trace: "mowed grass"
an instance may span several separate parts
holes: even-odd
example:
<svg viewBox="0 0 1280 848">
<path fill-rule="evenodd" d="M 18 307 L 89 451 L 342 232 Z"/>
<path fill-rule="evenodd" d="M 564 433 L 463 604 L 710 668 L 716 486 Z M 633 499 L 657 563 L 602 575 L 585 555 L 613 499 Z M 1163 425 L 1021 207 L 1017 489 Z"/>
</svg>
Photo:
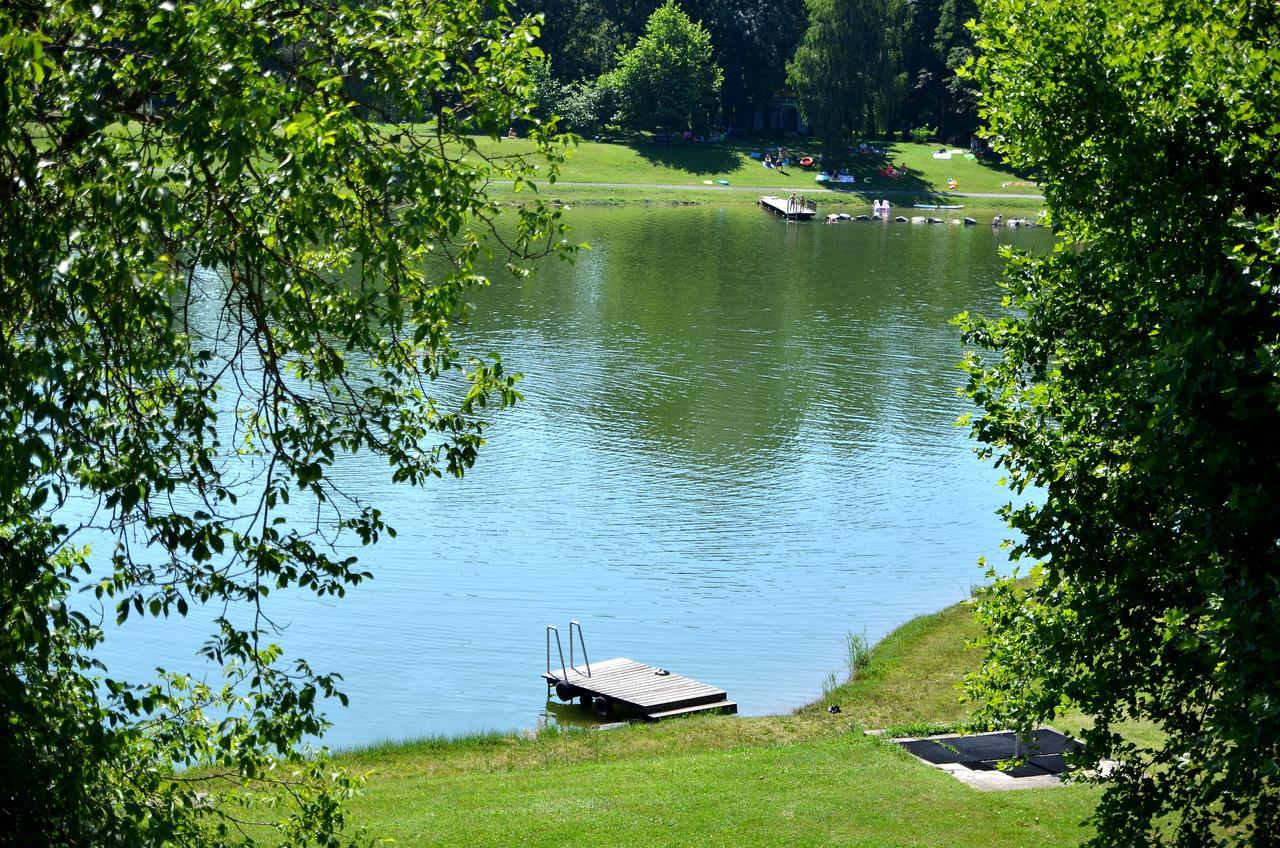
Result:
<svg viewBox="0 0 1280 848">
<path fill-rule="evenodd" d="M 845 731 L 829 738 L 778 745 L 629 757 L 612 761 L 438 777 L 408 777 L 371 783 L 355 818 L 369 824 L 372 832 L 408 845 L 529 846 L 963 846 L 1072 845 L 1085 835 L 1078 823 L 1088 815 L 1095 800 L 1091 791 L 1075 788 L 980 794 L 932 768 L 918 764 L 886 742 Z"/>
<path fill-rule="evenodd" d="M 368 776 L 365 791 L 350 807 L 355 823 L 399 845 L 544 846 L 1063 846 L 1081 843 L 1090 833 L 1083 825 L 1097 801 L 1097 791 L 1083 786 L 995 793 L 978 792 L 911 758 L 891 743 L 864 735 L 862 729 L 910 723 L 955 724 L 968 714 L 954 685 L 977 660 L 962 648 L 975 629 L 967 604 L 909 622 L 875 647 L 866 675 L 792 715 L 748 718 L 698 717 L 608 731 L 569 731 L 532 736 L 496 735 L 380 746 L 342 755 L 342 764 Z M 836 702 L 843 708 L 839 715 L 826 712 Z"/>
<path fill-rule="evenodd" d="M 762 192 L 700 186 L 694 187 L 649 188 L 637 185 L 607 186 L 603 184 L 560 184 L 540 188 L 539 196 L 546 200 L 554 200 L 571 207 L 714 205 L 718 207 L 755 206 Z M 985 225 L 995 214 L 1034 218 L 1045 208 L 1040 198 L 1027 197 L 1010 199 L 958 198 L 948 202 L 964 205 L 962 210 L 943 210 L 935 214 L 944 217 L 973 217 Z M 872 192 L 826 192 L 807 194 L 808 199 L 816 203 L 819 213 L 842 212 L 870 214 L 872 200 L 878 197 Z M 532 197 L 527 189 L 517 192 L 501 183 L 489 187 L 489 193 L 500 202 L 519 205 Z M 912 203 L 935 199 L 922 193 L 917 196 L 892 196 L 895 211 L 907 216 L 926 213 L 909 208 Z"/>
<path fill-rule="evenodd" d="M 568 182 L 634 184 L 701 187 L 708 181 L 726 180 L 733 186 L 778 188 L 802 192 L 820 190 L 827 186 L 815 181 L 816 168 L 807 170 L 792 164 L 785 174 L 751 158 L 750 154 L 776 150 L 777 143 L 730 141 L 713 144 L 681 143 L 660 146 L 640 136 L 633 140 L 604 143 L 584 141 L 572 148 L 559 178 Z M 1040 191 L 1026 175 L 1021 176 L 1002 166 L 958 156 L 948 161 L 932 158 L 939 145 L 907 143 L 882 145 L 883 155 L 851 155 L 846 169 L 857 177 L 857 183 L 829 187 L 838 192 L 874 194 L 878 191 L 898 191 L 922 194 L 946 194 L 948 179 L 956 179 L 958 192 L 1039 195 Z M 475 138 L 479 151 L 486 155 L 515 155 L 534 151 L 528 140 Z M 908 166 L 909 176 L 896 179 L 883 176 L 879 172 L 887 161 Z M 809 142 L 796 139 L 782 142 L 797 156 L 818 154 Z"/>
<path fill-rule="evenodd" d="M 857 679 L 842 684 L 799 712 L 801 714 L 823 713 L 834 704 L 869 729 L 914 724 L 957 725 L 970 716 L 970 706 L 963 701 L 959 687 L 965 674 L 978 668 L 980 661 L 979 653 L 963 648 L 966 643 L 981 634 L 969 604 L 957 604 L 937 613 L 918 617 L 897 628 L 874 647 L 869 664 L 858 671 Z"/>
</svg>

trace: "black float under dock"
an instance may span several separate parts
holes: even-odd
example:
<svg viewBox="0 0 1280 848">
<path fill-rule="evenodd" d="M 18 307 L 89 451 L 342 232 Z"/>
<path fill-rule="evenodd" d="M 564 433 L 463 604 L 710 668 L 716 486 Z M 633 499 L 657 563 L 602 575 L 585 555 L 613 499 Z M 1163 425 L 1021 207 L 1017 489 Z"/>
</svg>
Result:
<svg viewBox="0 0 1280 848">
<path fill-rule="evenodd" d="M 552 691 L 565 703 L 580 698 L 583 705 L 603 717 L 654 721 L 675 716 L 703 713 L 737 714 L 737 704 L 729 700 L 725 690 L 624 657 L 615 658 L 592 664 L 586 657 L 585 640 L 581 641 L 582 664 L 574 662 L 574 628 L 581 639 L 581 625 L 575 621 L 570 624 L 570 662 L 566 665 L 560 649 L 560 667 L 552 668 L 550 661 L 552 635 L 560 648 L 559 633 L 553 625 L 547 627 L 548 669 L 542 675 L 548 686 L 548 698 Z"/>
<path fill-rule="evenodd" d="M 816 213 L 816 207 L 808 204 L 801 204 L 797 201 L 788 201 L 790 199 L 773 196 L 763 196 L 758 201 L 761 206 L 774 212 L 790 220 L 811 220 Z"/>
</svg>

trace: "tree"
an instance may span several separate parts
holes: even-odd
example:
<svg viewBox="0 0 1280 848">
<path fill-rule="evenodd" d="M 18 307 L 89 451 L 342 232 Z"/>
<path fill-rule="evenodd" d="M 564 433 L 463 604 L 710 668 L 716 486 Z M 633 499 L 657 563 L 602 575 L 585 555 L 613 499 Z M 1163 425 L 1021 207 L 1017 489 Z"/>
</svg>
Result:
<svg viewBox="0 0 1280 848">
<path fill-rule="evenodd" d="M 700 24 L 691 20 L 674 0 L 670 0 L 650 16 L 644 33 L 633 48 L 619 55 L 617 67 L 601 79 L 601 87 L 613 91 L 619 103 L 618 119 L 625 127 L 682 130 L 708 126 L 713 118 L 723 76 L 720 68 L 714 63 L 710 36 Z"/>
<path fill-rule="evenodd" d="M 804 0 L 685 0 L 682 8 L 711 34 L 714 62 L 722 68 L 721 106 L 728 125 L 749 126 L 755 109 L 771 101 L 784 81 L 786 61 L 792 56 L 805 27 Z M 521 8 L 545 16 L 538 43 L 554 60 L 557 79 L 566 84 L 578 81 L 590 84 L 613 68 L 619 49 L 633 43 L 642 32 L 646 21 L 659 4 L 653 0 L 636 3 L 622 3 L 617 0 L 525 0 Z M 579 89 L 571 100 L 579 104 L 592 93 L 590 86 Z"/>
<path fill-rule="evenodd" d="M 948 73 L 945 63 L 935 50 L 936 35 L 940 17 L 941 0 L 908 0 L 909 20 L 903 41 L 902 64 L 905 80 L 906 95 L 902 110 L 902 116 L 908 128 L 938 127 L 945 93 L 945 83 Z"/>
<path fill-rule="evenodd" d="M 904 83 L 899 77 L 900 35 L 906 23 L 906 7 L 898 0 L 808 0 L 809 25 L 802 42 L 787 69 L 787 79 L 805 121 L 830 150 L 846 145 L 856 133 L 874 134 L 888 129 Z"/>
<path fill-rule="evenodd" d="M 600 129 L 606 119 L 612 116 L 613 110 L 609 109 L 603 92 L 591 81 L 582 81 L 562 83 L 554 76 L 550 61 L 542 56 L 531 61 L 529 72 L 533 86 L 534 116 L 545 123 L 556 119 L 555 128 L 581 133 L 592 132 Z"/>
<path fill-rule="evenodd" d="M 344 701 L 337 677 L 285 657 L 271 641 L 269 594 L 286 588 L 340 596 L 367 577 L 342 538 L 371 544 L 390 532 L 376 505 L 350 499 L 326 473 L 342 455 L 376 455 L 394 482 L 417 484 L 470 468 L 484 439 L 484 407 L 514 402 L 515 380 L 497 360 L 466 357 L 449 335 L 470 288 L 485 284 L 473 264 L 487 250 L 519 260 L 555 241 L 555 213 L 535 201 L 499 237 L 489 226 L 499 209 L 482 191 L 494 176 L 526 184 L 536 164 L 512 157 L 485 163 L 469 133 L 498 134 L 529 113 L 529 23 L 513 23 L 502 0 L 399 0 L 385 3 L 315 4 L 289 0 L 91 3 L 33 0 L 0 7 L 0 501 L 0 843 L 25 845 L 246 844 L 255 832 L 274 844 L 334 845 L 342 838 L 342 800 L 354 784 L 305 748 L 324 730 L 324 699 Z M 184 616 L 201 606 L 214 624 L 203 653 L 225 671 L 225 685 L 169 670 L 153 681 L 119 681 L 93 651 L 110 630 L 70 593 L 88 588 L 121 627 L 138 617 Z M 118 545 L 92 561 L 75 533 L 88 525 L 110 534 Z M 554 177 L 560 142 L 536 126 L 532 134 Z M 67 506 L 73 498 L 93 504 L 81 522 Z"/>
<path fill-rule="evenodd" d="M 632 42 L 642 30 L 645 20 L 657 5 L 653 0 L 643 3 L 620 3 L 615 0 L 525 0 L 519 4 L 524 12 L 543 15 L 538 44 L 553 60 L 558 80 L 563 83 L 586 80 L 593 81 L 611 69 L 619 48 Z"/>
<path fill-rule="evenodd" d="M 755 110 L 768 106 L 785 82 L 786 63 L 794 53 L 806 26 L 804 0 L 686 0 L 686 8 L 710 32 L 716 62 L 724 71 L 724 80 L 721 90 L 721 103 L 727 125 L 751 128 Z"/>
<path fill-rule="evenodd" d="M 980 53 L 975 70 L 993 143 L 1013 164 L 1038 172 L 1062 246 L 1045 257 L 1016 257 L 1006 277 L 1010 315 L 963 319 L 967 339 L 989 354 L 968 356 L 969 392 L 980 410 L 973 432 L 1018 492 L 1039 490 L 1029 504 L 1006 507 L 1005 516 L 1018 534 L 1012 553 L 1042 562 L 1029 589 L 1000 580 L 978 609 L 988 628 L 983 666 L 970 685 L 990 721 L 1027 729 L 1075 706 L 1095 720 L 1085 733 L 1084 765 L 1116 759 L 1095 815 L 1095 845 L 1274 845 L 1280 830 L 1280 494 L 1280 274 L 1280 134 L 1280 63 L 1274 59 L 1280 20 L 1272 0 L 1097 2 L 984 0 L 978 30 Z M 1124 721 L 1150 721 L 1160 733 L 1125 736 Z"/>
<path fill-rule="evenodd" d="M 978 92 L 970 79 L 960 72 L 974 58 L 974 38 L 967 24 L 977 17 L 977 0 L 942 0 L 939 9 L 939 17 L 934 36 L 933 49 L 939 65 L 946 70 L 942 75 L 942 92 L 938 117 L 940 130 L 944 138 L 952 138 L 966 142 L 977 128 L 977 106 Z"/>
</svg>

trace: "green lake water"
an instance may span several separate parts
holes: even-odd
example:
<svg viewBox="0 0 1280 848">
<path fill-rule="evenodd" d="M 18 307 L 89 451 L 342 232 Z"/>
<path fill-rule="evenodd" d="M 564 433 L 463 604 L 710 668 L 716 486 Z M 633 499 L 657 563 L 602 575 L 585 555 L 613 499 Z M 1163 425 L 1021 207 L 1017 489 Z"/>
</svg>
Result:
<svg viewBox="0 0 1280 848">
<path fill-rule="evenodd" d="M 287 652 L 344 675 L 351 707 L 331 709 L 330 744 L 347 745 L 427 734 L 527 728 L 545 720 L 543 626 L 582 620 L 592 661 L 625 655 L 718 685 L 750 715 L 788 710 L 818 696 L 825 676 L 842 668 L 846 633 L 864 633 L 873 641 L 907 619 L 961 599 L 980 578 L 979 556 L 999 561 L 1004 530 L 993 511 L 1007 497 L 954 420 L 968 409 L 958 396 L 960 337 L 948 321 L 961 310 L 997 311 L 1001 243 L 1042 251 L 1052 243 L 1048 232 L 882 223 L 787 224 L 755 208 L 700 206 L 572 210 L 573 238 L 594 246 L 572 265 L 552 260 L 523 282 L 496 273 L 494 286 L 475 295 L 476 317 L 461 335 L 468 350 L 501 352 L 509 369 L 524 373 L 524 402 L 498 416 L 474 472 L 417 489 L 390 489 L 383 465 L 346 463 L 338 469 L 345 488 L 378 501 L 400 534 L 358 554 L 376 578 L 337 602 L 273 594 L 270 608 Z M 190 667 L 198 639 L 171 622 L 125 627 L 102 650 L 114 675 L 142 674 L 155 666 Z"/>
</svg>

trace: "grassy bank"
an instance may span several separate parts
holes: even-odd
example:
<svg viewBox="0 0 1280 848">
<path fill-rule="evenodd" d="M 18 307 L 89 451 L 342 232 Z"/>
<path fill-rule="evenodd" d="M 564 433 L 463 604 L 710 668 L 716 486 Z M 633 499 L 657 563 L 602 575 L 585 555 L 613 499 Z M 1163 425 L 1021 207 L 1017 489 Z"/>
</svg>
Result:
<svg viewBox="0 0 1280 848">
<path fill-rule="evenodd" d="M 539 195 L 545 199 L 559 201 L 566 205 L 584 207 L 610 206 L 712 204 L 718 206 L 755 206 L 761 192 L 732 188 L 712 188 L 703 186 L 677 187 L 651 187 L 635 185 L 573 184 L 560 183 L 542 187 Z M 964 216 L 973 217 L 985 224 L 996 214 L 1033 218 L 1045 207 L 1039 198 L 956 198 L 947 202 L 964 205 L 962 210 L 942 210 L 940 217 Z M 869 193 L 837 192 L 811 193 L 805 196 L 817 203 L 820 215 L 829 212 L 870 213 L 870 206 L 875 196 Z M 910 208 L 912 203 L 931 201 L 928 195 L 890 197 L 897 215 L 934 214 Z M 520 203 L 530 196 L 528 190 L 513 192 L 508 186 L 496 185 L 489 190 L 493 196 L 503 202 Z"/>
<path fill-rule="evenodd" d="M 1078 844 L 1087 834 L 1080 826 L 1096 802 L 1096 791 L 1083 787 L 982 794 L 913 759 L 889 743 L 862 734 L 863 727 L 957 722 L 966 715 L 954 686 L 977 659 L 962 649 L 975 627 L 966 605 L 907 623 L 876 646 L 860 679 L 832 689 L 822 700 L 791 715 L 750 718 L 704 717 L 613 730 L 546 733 L 534 738 L 498 735 L 382 746 L 343 755 L 344 765 L 369 776 L 365 792 L 352 806 L 353 818 L 376 835 L 405 845 L 654 846 L 1017 846 Z M 826 707 L 839 703 L 843 712 L 831 715 Z"/>
<path fill-rule="evenodd" d="M 639 185 L 698 190 L 725 180 L 729 187 L 753 187 L 809 193 L 826 190 L 832 195 L 851 194 L 872 198 L 888 193 L 900 197 L 929 197 L 948 193 L 948 180 L 955 179 L 958 193 L 1005 194 L 1038 197 L 1040 190 L 1033 181 L 998 164 L 956 156 L 949 160 L 934 159 L 937 145 L 901 143 L 884 146 L 882 154 L 852 155 L 845 169 L 856 181 L 831 187 L 815 181 L 816 170 L 790 166 L 786 172 L 767 168 L 750 155 L 768 150 L 762 144 L 737 141 L 708 144 L 683 143 L 667 146 L 653 144 L 641 137 L 622 143 L 599 143 L 586 140 L 571 150 L 559 177 L 563 182 L 599 185 Z M 532 145 L 523 139 L 475 139 L 480 151 L 488 156 L 515 155 L 532 152 Z M 908 175 L 891 179 L 880 172 L 888 162 L 908 166 Z M 808 152 L 798 140 L 789 143 L 796 156 Z"/>
</svg>

